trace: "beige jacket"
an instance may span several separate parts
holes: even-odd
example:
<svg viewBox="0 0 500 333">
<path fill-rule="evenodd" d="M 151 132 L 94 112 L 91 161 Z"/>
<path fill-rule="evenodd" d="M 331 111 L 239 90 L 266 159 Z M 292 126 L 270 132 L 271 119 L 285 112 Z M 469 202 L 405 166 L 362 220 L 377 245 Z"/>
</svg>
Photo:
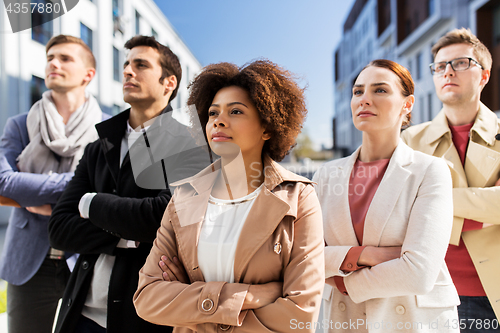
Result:
<svg viewBox="0 0 500 333">
<path fill-rule="evenodd" d="M 500 131 L 500 122 L 496 115 L 481 103 L 479 111 L 472 129 L 466 155 L 465 167 L 462 166 L 457 150 L 453 144 L 451 134 L 445 114 L 442 110 L 433 121 L 410 127 L 402 133 L 402 139 L 412 148 L 430 155 L 440 157 L 446 161 L 450 169 L 453 183 L 454 220 L 450 244 L 458 245 L 461 236 L 465 243 L 496 316 L 500 319 L 500 285 L 498 281 L 500 274 L 500 188 L 493 186 L 500 177 L 500 142 L 494 138 Z M 483 229 L 466 232 L 462 232 L 464 218 L 475 220 L 486 224 Z"/>
<path fill-rule="evenodd" d="M 325 319 L 331 320 L 328 332 L 392 332 L 396 331 L 413 332 L 459 332 L 444 326 L 448 319 L 451 328 L 451 321 L 457 319 L 456 306 L 460 302 L 444 260 L 452 225 L 451 177 L 444 162 L 411 149 L 401 141 L 393 154 L 386 171 L 369 207 L 365 220 L 362 244 L 358 243 L 351 220 L 348 196 L 351 172 L 359 154 L 359 149 L 347 158 L 327 162 L 315 175 L 316 187 L 323 213 L 325 240 L 325 257 L 326 277 L 343 275 L 348 297 L 329 285 L 325 285 L 324 298 Z M 345 274 L 340 268 L 350 248 L 358 245 L 383 246 L 402 246 L 401 257 L 372 267 Z"/>
<path fill-rule="evenodd" d="M 157 324 L 176 326 L 175 332 L 259 332 L 313 332 L 311 325 L 318 318 L 324 279 L 324 246 L 321 213 L 317 197 L 310 181 L 286 170 L 266 156 L 264 163 L 265 176 L 264 187 L 256 199 L 241 232 L 235 255 L 234 275 L 236 283 L 214 282 L 205 282 L 197 260 L 197 244 L 210 193 L 217 174 L 209 167 L 195 176 L 181 182 L 167 208 L 151 252 L 139 275 L 139 286 L 133 300 L 139 317 Z M 271 304 L 255 310 L 241 310 L 248 289 L 251 284 L 263 284 L 274 281 L 283 281 L 283 296 Z M 169 257 L 178 256 L 190 278 L 191 284 L 163 281 L 162 272 L 157 265 L 162 254 Z M 219 169 L 221 164 L 216 162 L 214 168 Z"/>
</svg>

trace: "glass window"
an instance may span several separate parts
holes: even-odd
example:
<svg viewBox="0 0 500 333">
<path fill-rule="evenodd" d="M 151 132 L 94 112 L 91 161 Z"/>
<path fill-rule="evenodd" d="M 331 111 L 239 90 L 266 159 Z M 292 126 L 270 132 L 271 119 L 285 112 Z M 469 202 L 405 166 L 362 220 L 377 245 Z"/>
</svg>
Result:
<svg viewBox="0 0 500 333">
<path fill-rule="evenodd" d="M 82 23 L 80 25 L 80 38 L 88 45 L 91 50 L 93 50 L 93 33 L 91 29 L 86 26 Z"/>
<path fill-rule="evenodd" d="M 39 14 L 38 10 L 34 10 L 31 14 L 32 30 L 32 39 L 45 45 L 49 41 L 53 34 L 53 18 L 52 13 L 43 12 Z M 47 0 L 31 0 L 31 4 L 40 3 L 45 4 L 50 2 Z"/>
<path fill-rule="evenodd" d="M 426 109 L 425 102 L 425 96 L 420 96 L 419 100 L 420 108 L 420 113 L 417 118 L 416 120 L 420 123 L 425 121 L 425 107 Z"/>
<path fill-rule="evenodd" d="M 153 37 L 157 40 L 158 40 L 158 34 L 154 28 L 151 28 L 151 33 Z"/>
<path fill-rule="evenodd" d="M 35 102 L 36 102 L 41 99 L 43 92 L 47 91 L 48 90 L 45 85 L 44 79 L 40 78 L 36 76 L 32 76 L 32 78 L 30 84 L 30 100 L 32 106 Z"/>
<path fill-rule="evenodd" d="M 435 11 L 435 0 L 428 0 L 428 15 L 429 17 L 433 15 Z"/>
<path fill-rule="evenodd" d="M 416 70 L 415 72 L 416 80 L 420 80 L 422 76 L 422 58 L 422 54 L 420 51 L 417 55 L 416 60 Z"/>
<path fill-rule="evenodd" d="M 136 10 L 135 15 L 135 29 L 136 35 L 139 35 L 140 33 L 140 18 L 141 18 L 139 13 Z"/>
<path fill-rule="evenodd" d="M 121 76 L 120 63 L 121 65 L 120 59 L 120 55 L 119 50 L 114 47 L 113 48 L 113 79 L 116 81 L 121 82 Z"/>
<path fill-rule="evenodd" d="M 428 93 L 428 121 L 431 121 L 433 117 L 433 93 Z"/>
<path fill-rule="evenodd" d="M 176 97 L 177 101 L 177 108 L 180 109 L 181 107 L 181 94 L 179 90 L 178 89 Z"/>
<path fill-rule="evenodd" d="M 122 11 L 122 0 L 112 0 L 112 11 L 113 23 L 114 33 L 118 31 L 124 33 L 124 29 L 120 17 L 121 19 Z"/>
<path fill-rule="evenodd" d="M 494 8 L 493 13 L 493 43 L 495 46 L 500 44 L 500 5 L 498 5 Z"/>
</svg>

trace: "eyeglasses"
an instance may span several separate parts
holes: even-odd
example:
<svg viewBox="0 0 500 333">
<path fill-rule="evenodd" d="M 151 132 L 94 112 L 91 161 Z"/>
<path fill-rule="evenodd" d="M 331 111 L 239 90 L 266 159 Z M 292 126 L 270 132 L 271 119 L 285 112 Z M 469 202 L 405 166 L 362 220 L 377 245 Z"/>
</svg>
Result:
<svg viewBox="0 0 500 333">
<path fill-rule="evenodd" d="M 431 63 L 430 65 L 431 75 L 442 75 L 446 70 L 447 65 L 450 64 L 452 69 L 455 71 L 464 71 L 470 68 L 471 62 L 476 65 L 482 69 L 484 69 L 482 65 L 474 59 L 469 57 L 460 57 L 462 58 L 457 58 L 450 61 Z"/>
</svg>

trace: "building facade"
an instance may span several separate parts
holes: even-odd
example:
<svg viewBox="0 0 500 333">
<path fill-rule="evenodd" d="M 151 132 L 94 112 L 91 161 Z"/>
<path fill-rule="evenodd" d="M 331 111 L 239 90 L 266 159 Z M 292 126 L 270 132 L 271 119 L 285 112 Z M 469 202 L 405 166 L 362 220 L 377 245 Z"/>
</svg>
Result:
<svg viewBox="0 0 500 333">
<path fill-rule="evenodd" d="M 97 73 L 87 89 L 96 97 L 103 111 L 115 115 L 129 106 L 123 101 L 122 86 L 122 73 L 125 56 L 124 43 L 133 36 L 138 34 L 155 36 L 159 42 L 170 47 L 179 58 L 182 68 L 182 78 L 177 96 L 172 105 L 174 109 L 186 104 L 188 96 L 187 87 L 190 80 L 200 71 L 202 66 L 184 43 L 163 13 L 152 0 L 79 0 L 77 4 L 63 15 L 46 23 L 51 17 L 45 13 L 40 14 L 35 10 L 31 17 L 32 22 L 46 22 L 33 28 L 16 33 L 12 33 L 5 6 L 0 4 L 0 128 L 3 130 L 7 118 L 22 113 L 28 112 L 32 104 L 38 100 L 46 89 L 44 83 L 45 63 L 46 65 L 45 45 L 53 35 L 66 34 L 82 38 L 92 49 L 97 61 Z M 8 211 L 0 210 L 0 222 L 8 219 Z M 50 0 L 31 0 L 32 3 L 48 4 Z M 71 1 L 66 0 L 66 5 Z"/>
<path fill-rule="evenodd" d="M 174 101 L 174 108 L 184 105 L 187 99 L 187 83 L 201 70 L 201 65 L 181 39 L 165 16 L 152 0 L 79 0 L 76 6 L 60 17 L 31 29 L 15 33 L 10 32 L 9 22 L 4 6 L 0 6 L 0 92 L 0 125 L 2 129 L 6 119 L 11 116 L 28 111 L 34 101 L 38 100 L 45 87 L 43 83 L 45 64 L 45 45 L 52 35 L 67 34 L 82 38 L 91 48 L 97 60 L 97 75 L 87 89 L 97 98 L 104 112 L 115 114 L 127 107 L 122 98 L 122 72 L 125 53 L 123 46 L 128 39 L 138 34 L 153 35 L 163 44 L 169 46 L 179 58 L 183 71 L 183 75 L 179 90 L 178 96 Z M 45 17 L 35 11 L 32 15 L 32 22 L 44 21 Z M 48 3 L 50 0 L 38 0 L 30 2 Z"/>
<path fill-rule="evenodd" d="M 361 133 L 353 127 L 350 103 L 352 86 L 357 75 L 369 61 L 380 58 L 394 60 L 409 69 L 415 82 L 415 103 L 412 115 L 412 125 L 431 120 L 441 110 L 441 104 L 435 93 L 433 81 L 428 65 L 434 61 L 431 52 L 432 45 L 442 36 L 454 28 L 468 27 L 481 39 L 493 54 L 494 62 L 491 78 L 482 95 L 482 101 L 493 110 L 500 110 L 500 101 L 497 93 L 500 88 L 500 2 L 493 0 L 425 0 L 421 1 L 405 0 L 356 0 L 344 24 L 343 38 L 337 47 L 334 57 L 335 68 L 334 79 L 335 112 L 334 119 L 334 149 L 350 155 L 361 143 Z"/>
</svg>

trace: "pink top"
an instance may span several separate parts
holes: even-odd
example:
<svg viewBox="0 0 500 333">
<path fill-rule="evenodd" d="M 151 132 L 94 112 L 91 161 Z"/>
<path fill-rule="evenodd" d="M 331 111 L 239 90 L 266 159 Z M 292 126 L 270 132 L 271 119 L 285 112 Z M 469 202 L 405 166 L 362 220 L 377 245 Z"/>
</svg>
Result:
<svg viewBox="0 0 500 333">
<path fill-rule="evenodd" d="M 485 292 L 473 263 L 462 239 L 460 239 L 459 246 L 450 245 L 445 258 L 451 277 L 457 289 L 458 294 L 462 296 L 486 296 Z M 465 164 L 466 151 L 469 140 L 469 133 L 474 123 L 458 126 L 449 126 L 452 133 L 452 139 L 463 165 Z M 481 229 L 483 224 L 473 220 L 465 219 L 462 231 Z"/>
<path fill-rule="evenodd" d="M 390 159 L 385 159 L 369 162 L 363 162 L 357 159 L 354 165 L 351 175 L 351 179 L 349 185 L 349 202 L 351 218 L 354 230 L 359 244 L 362 244 L 363 238 L 364 225 L 367 212 L 388 166 Z M 358 266 L 357 263 L 364 246 L 357 246 L 351 248 L 347 254 L 340 268 L 343 272 L 349 272 L 361 269 L 365 266 Z M 334 278 L 339 291 L 346 295 L 348 294 L 345 287 L 342 277 L 338 276 Z"/>
<path fill-rule="evenodd" d="M 359 244 L 362 244 L 365 218 L 373 198 L 386 171 L 390 159 L 385 159 L 369 162 L 363 162 L 358 159 L 355 163 L 352 171 L 350 184 L 349 185 L 349 202 L 351 218 L 356 235 Z"/>
</svg>

